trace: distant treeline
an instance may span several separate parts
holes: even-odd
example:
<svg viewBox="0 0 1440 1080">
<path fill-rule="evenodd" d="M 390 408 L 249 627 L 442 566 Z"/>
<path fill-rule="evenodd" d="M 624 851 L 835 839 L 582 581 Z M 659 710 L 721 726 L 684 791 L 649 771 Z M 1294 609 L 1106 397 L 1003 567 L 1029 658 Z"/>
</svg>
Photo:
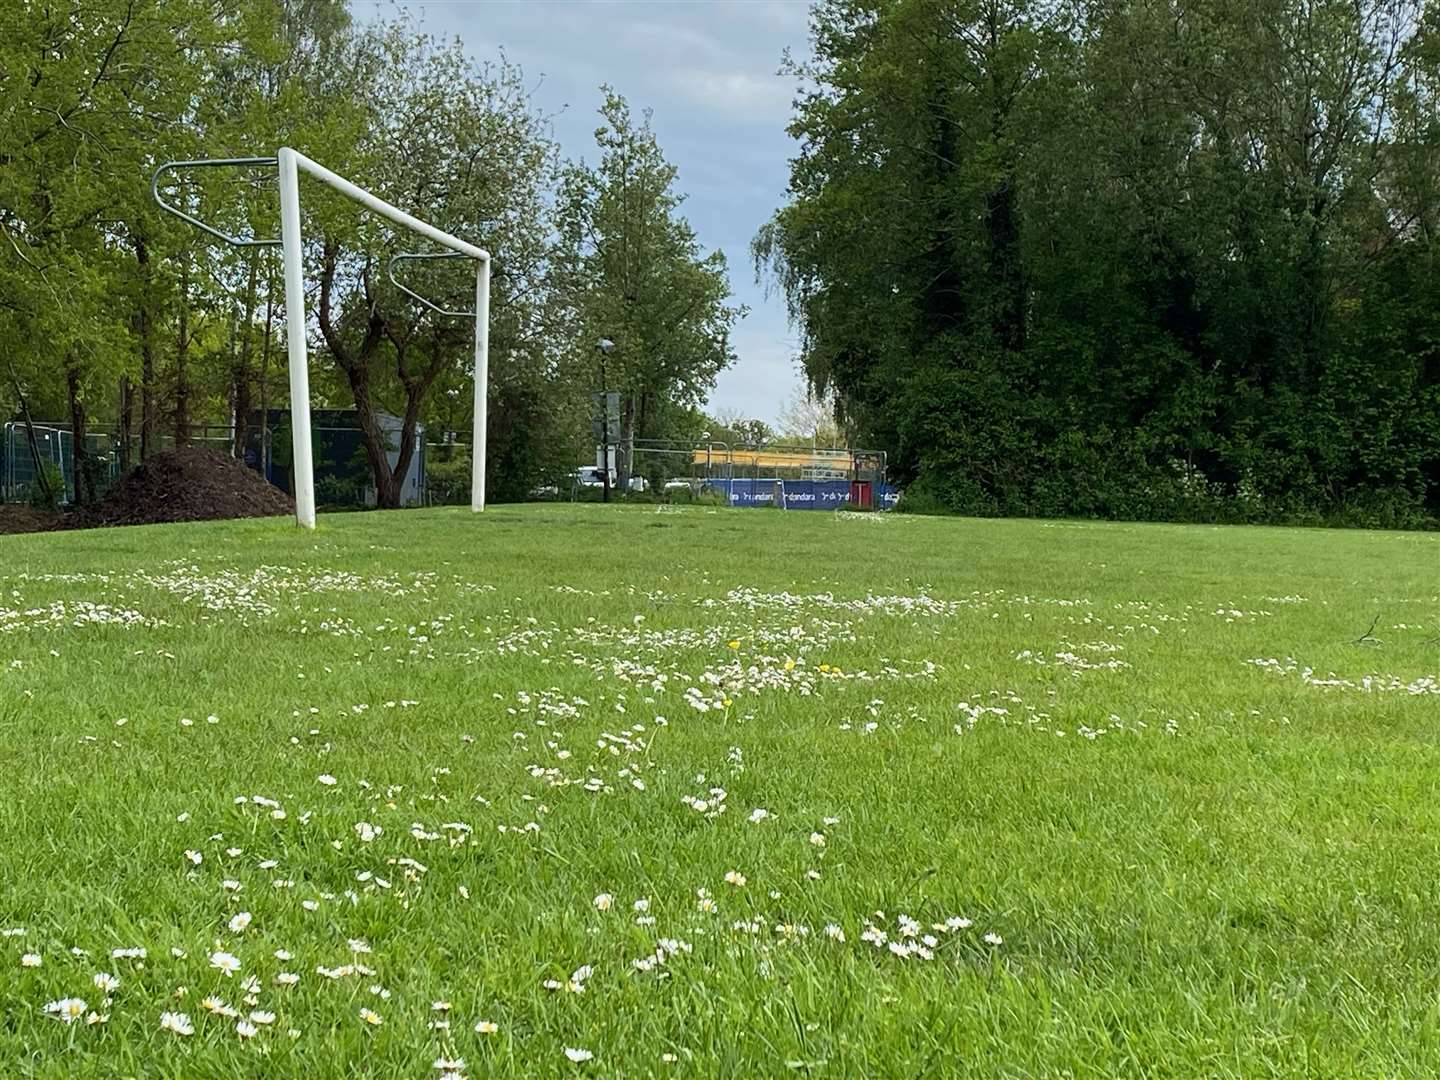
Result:
<svg viewBox="0 0 1440 1080">
<path fill-rule="evenodd" d="M 794 69 L 805 80 L 790 129 L 802 146 L 792 168 L 792 197 L 756 240 L 756 260 L 775 274 L 804 333 L 803 361 L 812 382 L 835 391 L 844 419 L 863 443 L 885 447 L 912 503 L 973 513 L 1419 526 L 1440 518 L 1440 271 L 1434 239 L 1440 220 L 1440 13 L 1424 3 L 1308 0 L 1103 0 L 1093 4 L 984 0 L 824 0 L 813 11 L 813 59 Z"/>
</svg>

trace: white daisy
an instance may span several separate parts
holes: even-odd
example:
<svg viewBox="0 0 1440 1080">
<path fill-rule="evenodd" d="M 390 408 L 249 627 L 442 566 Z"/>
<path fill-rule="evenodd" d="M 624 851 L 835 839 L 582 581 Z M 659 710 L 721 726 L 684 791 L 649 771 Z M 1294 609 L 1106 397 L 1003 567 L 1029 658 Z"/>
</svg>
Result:
<svg viewBox="0 0 1440 1080">
<path fill-rule="evenodd" d="M 194 1034 L 194 1026 L 187 1014 L 174 1012 L 162 1012 L 160 1020 L 160 1027 L 179 1036 L 189 1036 Z"/>
<path fill-rule="evenodd" d="M 211 954 L 209 958 L 211 966 L 219 970 L 228 978 L 240 969 L 240 960 L 231 953 L 223 951 L 216 951 Z"/>
<path fill-rule="evenodd" d="M 87 1004 L 83 999 L 75 998 L 65 998 L 49 1002 L 44 1007 L 44 1012 L 55 1016 L 67 1024 L 72 1023 L 86 1012 Z"/>
</svg>

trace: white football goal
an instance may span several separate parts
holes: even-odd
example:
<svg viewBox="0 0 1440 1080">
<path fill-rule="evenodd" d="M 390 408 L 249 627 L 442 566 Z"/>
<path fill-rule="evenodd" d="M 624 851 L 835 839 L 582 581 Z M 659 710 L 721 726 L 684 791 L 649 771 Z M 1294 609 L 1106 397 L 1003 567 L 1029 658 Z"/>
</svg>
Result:
<svg viewBox="0 0 1440 1080">
<path fill-rule="evenodd" d="M 447 250 L 442 253 L 404 252 L 393 255 L 389 265 L 390 279 L 402 292 L 439 314 L 474 318 L 474 406 L 471 485 L 471 507 L 476 513 L 484 509 L 487 417 L 490 256 L 486 250 L 459 239 L 411 215 L 294 150 L 284 146 L 275 157 L 208 159 L 166 162 L 152 176 L 152 194 L 161 208 L 220 240 L 235 247 L 281 247 L 285 290 L 286 336 L 290 385 L 294 492 L 297 523 L 304 528 L 314 528 L 316 519 L 312 451 L 299 178 L 302 172 L 332 188 L 396 225 L 420 234 Z M 228 234 L 165 200 L 160 183 L 167 173 L 202 167 L 277 167 L 279 179 L 281 239 L 247 238 Z M 450 311 L 426 299 L 393 278 L 394 263 L 408 258 L 469 258 L 477 263 L 474 311 Z"/>
</svg>

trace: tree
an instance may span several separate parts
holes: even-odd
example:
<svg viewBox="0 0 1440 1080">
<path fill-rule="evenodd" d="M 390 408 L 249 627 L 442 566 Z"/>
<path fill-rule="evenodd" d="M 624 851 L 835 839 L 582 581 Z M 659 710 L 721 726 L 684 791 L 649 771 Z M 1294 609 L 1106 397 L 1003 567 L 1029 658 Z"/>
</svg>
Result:
<svg viewBox="0 0 1440 1080">
<path fill-rule="evenodd" d="M 1436 512 L 1433 362 L 1420 311 L 1393 293 L 1429 274 L 1436 114 L 1429 13 L 1409 0 L 1332 4 L 1277 0 L 1256 4 L 1119 0 L 1080 7 L 1029 0 L 827 0 L 813 9 L 814 60 L 791 68 L 803 82 L 790 129 L 801 145 L 792 166 L 792 197 L 755 239 L 757 266 L 781 287 L 803 336 L 802 361 L 813 389 L 836 392 L 837 412 L 859 439 L 889 451 L 894 474 L 967 512 L 1268 519 L 1418 520 Z"/>
<path fill-rule="evenodd" d="M 815 447 L 838 447 L 846 444 L 844 433 L 835 418 L 836 404 L 833 392 L 817 395 L 812 390 L 795 393 L 785 404 L 779 418 L 780 435 L 788 441 L 807 443 Z"/>
<path fill-rule="evenodd" d="M 683 198 L 673 190 L 677 170 L 664 159 L 646 114 L 637 125 L 624 98 L 603 87 L 602 124 L 594 133 L 601 153 L 595 168 L 579 162 L 566 169 L 561 179 L 559 281 L 569 300 L 580 358 L 602 337 L 615 343 L 607 362 L 610 387 L 622 395 L 617 469 L 621 490 L 627 490 L 636 437 L 653 437 L 666 403 L 682 407 L 700 404 L 719 372 L 733 360 L 728 334 L 743 310 L 727 304 L 729 289 L 723 253 L 704 254 L 688 222 L 678 213 Z"/>
<path fill-rule="evenodd" d="M 757 418 L 747 418 L 739 409 L 723 408 L 716 411 L 709 427 L 711 441 L 725 442 L 733 448 L 744 447 L 758 449 L 774 441 L 777 435 L 776 431 L 766 422 Z"/>
<path fill-rule="evenodd" d="M 456 45 L 442 45 L 402 23 L 356 33 L 344 69 L 325 76 L 341 83 L 333 91 L 353 101 L 362 90 L 369 109 L 360 122 L 361 136 L 348 153 L 337 148 L 340 169 L 361 177 L 384 198 L 453 233 L 477 239 L 497 253 L 492 296 L 492 365 L 507 377 L 507 362 L 537 348 L 532 339 L 548 217 L 543 199 L 554 153 L 515 67 L 475 67 Z M 317 258 L 320 264 L 317 322 L 325 348 L 353 399 L 380 507 L 397 506 L 425 403 L 445 371 L 473 365 L 473 322 L 440 317 L 415 305 L 381 278 L 388 253 L 418 243 L 364 218 L 321 193 Z M 455 311 L 474 306 L 474 269 L 445 262 L 405 270 L 419 290 Z M 401 416 L 402 426 L 394 465 L 377 414 L 387 403 Z"/>
<path fill-rule="evenodd" d="M 422 35 L 408 19 L 355 23 L 345 0 L 232 0 L 217 7 L 198 0 L 97 0 L 84 6 L 15 4 L 0 8 L 0 312 L 12 349 L 0 378 L 6 407 L 49 420 L 64 416 L 77 438 L 81 500 L 93 497 L 99 478 L 84 435 L 114 424 L 122 465 L 156 450 L 168 434 L 181 443 L 204 426 L 230 426 L 230 452 L 245 453 L 251 414 L 285 398 L 271 375 L 282 311 L 275 252 L 228 249 L 158 211 L 145 181 L 162 160 L 270 154 L 280 145 L 293 145 L 429 221 L 487 246 L 495 257 L 492 281 L 489 490 L 498 498 L 523 498 L 534 485 L 572 467 L 584 436 L 593 326 L 604 322 L 579 287 L 579 247 L 560 243 L 557 211 L 568 199 L 546 118 L 536 110 L 516 67 L 473 63 L 458 46 Z M 355 405 L 364 434 L 366 460 L 381 506 L 395 503 L 421 423 L 453 432 L 471 427 L 474 324 L 435 316 L 390 286 L 383 269 L 393 249 L 424 247 L 318 185 L 306 185 L 304 208 L 317 360 L 312 376 L 316 404 Z M 634 416 L 647 431 L 665 432 L 683 422 L 728 354 L 723 264 L 701 254 L 687 225 L 666 218 L 655 273 L 675 278 L 665 289 L 645 281 L 633 349 L 650 373 L 635 376 Z M 278 230 L 272 171 L 195 169 L 167 180 L 166 197 L 233 234 L 274 237 Z M 414 288 L 456 310 L 474 304 L 472 268 L 439 261 L 403 267 Z M 403 420 L 394 465 L 377 417 L 383 409 Z"/>
<path fill-rule="evenodd" d="M 0 286 L 28 341 L 44 342 L 27 360 L 39 369 L 58 373 L 63 383 L 72 431 L 76 469 L 76 498 L 83 503 L 94 497 L 97 469 L 86 439 L 93 395 L 101 385 L 114 386 L 125 368 L 127 320 L 109 300 L 124 289 L 120 250 L 126 214 L 167 117 L 179 115 L 208 56 L 228 39 L 207 5 L 189 0 L 101 0 L 78 13 L 60 6 L 11 5 L 0 25 L 0 221 L 6 245 L 0 266 Z"/>
</svg>

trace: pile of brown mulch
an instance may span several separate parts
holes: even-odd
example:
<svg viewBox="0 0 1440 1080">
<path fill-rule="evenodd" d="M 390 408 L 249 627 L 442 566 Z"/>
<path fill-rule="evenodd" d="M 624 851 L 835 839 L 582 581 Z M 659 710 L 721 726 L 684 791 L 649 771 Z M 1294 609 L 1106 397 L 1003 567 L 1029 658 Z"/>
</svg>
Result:
<svg viewBox="0 0 1440 1080">
<path fill-rule="evenodd" d="M 63 526 L 63 518 L 56 512 L 35 509 L 24 505 L 0 505 L 0 534 L 30 533 L 56 530 Z"/>
<path fill-rule="evenodd" d="M 151 456 L 133 469 L 108 490 L 97 504 L 77 509 L 67 515 L 63 527 L 74 528 L 213 520 L 286 515 L 294 513 L 293 501 L 256 472 L 222 452 L 192 447 L 184 447 Z"/>
</svg>

